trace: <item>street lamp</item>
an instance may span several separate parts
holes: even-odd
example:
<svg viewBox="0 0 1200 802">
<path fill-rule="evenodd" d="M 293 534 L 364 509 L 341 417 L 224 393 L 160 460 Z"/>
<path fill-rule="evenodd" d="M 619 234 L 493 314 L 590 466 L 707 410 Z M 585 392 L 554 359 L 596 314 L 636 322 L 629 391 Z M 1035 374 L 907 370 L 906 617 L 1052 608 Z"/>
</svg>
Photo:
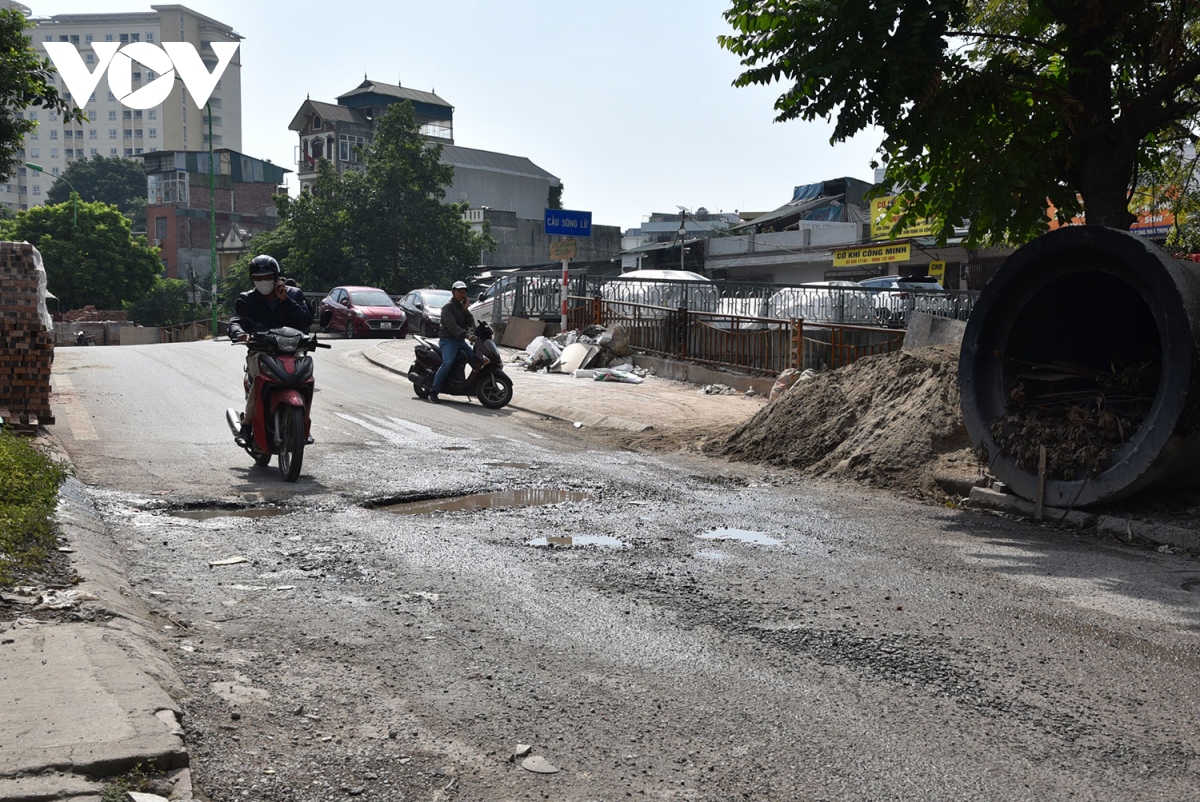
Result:
<svg viewBox="0 0 1200 802">
<path fill-rule="evenodd" d="M 680 226 L 678 230 L 678 234 L 680 243 L 680 269 L 682 272 L 685 268 L 684 262 L 685 254 L 684 242 L 687 231 L 686 230 L 686 211 L 681 210 L 681 217 Z"/>
<path fill-rule="evenodd" d="M 55 178 L 65 181 L 70 188 L 72 193 L 73 213 L 73 227 L 77 228 L 77 224 L 78 194 L 72 184 L 63 176 L 60 175 Z M 25 167 L 39 173 L 45 174 L 46 172 L 43 166 L 29 162 L 25 162 Z"/>
</svg>

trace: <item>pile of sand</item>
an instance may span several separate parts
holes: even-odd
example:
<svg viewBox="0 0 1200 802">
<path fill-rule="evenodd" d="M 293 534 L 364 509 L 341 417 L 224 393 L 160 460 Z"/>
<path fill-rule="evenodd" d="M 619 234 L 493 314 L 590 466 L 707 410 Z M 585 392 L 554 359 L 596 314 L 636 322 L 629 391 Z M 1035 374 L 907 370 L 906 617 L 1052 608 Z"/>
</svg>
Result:
<svg viewBox="0 0 1200 802">
<path fill-rule="evenodd" d="M 958 346 L 940 345 L 861 359 L 844 368 L 823 373 L 796 384 L 723 439 L 705 444 L 704 453 L 732 459 L 788 467 L 814 478 L 848 478 L 876 486 L 918 493 L 934 492 L 953 483 L 970 482 L 979 472 L 962 419 L 957 382 Z"/>
</svg>

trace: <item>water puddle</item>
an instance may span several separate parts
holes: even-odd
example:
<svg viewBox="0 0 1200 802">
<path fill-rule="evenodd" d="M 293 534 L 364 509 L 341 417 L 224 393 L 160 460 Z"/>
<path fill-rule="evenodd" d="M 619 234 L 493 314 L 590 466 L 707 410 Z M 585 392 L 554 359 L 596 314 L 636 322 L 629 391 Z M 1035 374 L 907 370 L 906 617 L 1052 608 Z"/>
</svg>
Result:
<svg viewBox="0 0 1200 802">
<path fill-rule="evenodd" d="M 566 548 L 590 546 L 620 548 L 628 548 L 627 544 L 616 538 L 605 536 L 554 536 L 536 538 L 527 542 L 527 545 L 537 547 L 553 547 Z"/>
<path fill-rule="evenodd" d="M 377 507 L 382 511 L 400 514 L 425 514 L 439 512 L 473 511 L 502 508 L 540 506 L 589 500 L 593 497 L 587 492 L 534 488 L 501 491 L 393 504 Z"/>
<path fill-rule="evenodd" d="M 197 509 L 175 510 L 169 511 L 169 515 L 194 520 L 207 520 L 217 518 L 235 517 L 258 518 L 289 514 L 291 510 L 276 508 L 229 508 L 227 509 Z"/>
<path fill-rule="evenodd" d="M 766 545 L 771 546 L 778 545 L 783 541 L 769 536 L 764 533 L 732 528 L 722 528 L 698 535 L 699 539 L 714 540 L 734 540 L 759 545 Z"/>
<path fill-rule="evenodd" d="M 1189 592 L 1194 592 L 1198 589 L 1200 589 L 1200 579 L 1195 580 L 1184 581 L 1181 586 L 1182 589 Z"/>
</svg>

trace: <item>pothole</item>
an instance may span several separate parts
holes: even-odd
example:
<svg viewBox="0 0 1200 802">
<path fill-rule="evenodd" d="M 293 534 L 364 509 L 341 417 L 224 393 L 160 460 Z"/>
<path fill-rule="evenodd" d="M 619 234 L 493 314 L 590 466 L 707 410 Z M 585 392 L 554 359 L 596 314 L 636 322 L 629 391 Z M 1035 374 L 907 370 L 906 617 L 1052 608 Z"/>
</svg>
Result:
<svg viewBox="0 0 1200 802">
<path fill-rule="evenodd" d="M 277 508 L 198 508 L 192 509 L 167 510 L 169 515 L 194 520 L 204 520 L 233 517 L 256 518 L 267 517 L 290 514 L 292 510 Z"/>
<path fill-rule="evenodd" d="M 605 536 L 559 536 L 541 537 L 528 541 L 526 545 L 545 548 L 564 548 L 594 546 L 594 547 L 627 548 L 628 544 L 616 538 Z"/>
<path fill-rule="evenodd" d="M 534 467 L 532 463 L 497 461 L 485 462 L 485 465 L 491 467 L 504 467 L 522 469 L 531 469 Z"/>
<path fill-rule="evenodd" d="M 759 545 L 766 545 L 771 546 L 778 545 L 783 541 L 769 536 L 764 533 L 733 528 L 722 528 L 700 534 L 697 538 L 708 540 L 734 540 Z"/>
<path fill-rule="evenodd" d="M 406 502 L 378 506 L 374 508 L 389 513 L 417 515 L 439 512 L 474 511 L 502 508 L 541 506 L 590 500 L 594 497 L 588 492 L 538 488 L 527 488 Z"/>
</svg>

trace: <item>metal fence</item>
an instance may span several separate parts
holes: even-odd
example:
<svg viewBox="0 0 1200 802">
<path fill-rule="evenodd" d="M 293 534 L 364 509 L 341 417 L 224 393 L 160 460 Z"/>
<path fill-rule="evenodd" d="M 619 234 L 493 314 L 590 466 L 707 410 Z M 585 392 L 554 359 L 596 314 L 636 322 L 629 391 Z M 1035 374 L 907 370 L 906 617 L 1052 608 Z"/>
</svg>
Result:
<svg viewBox="0 0 1200 802">
<path fill-rule="evenodd" d="M 803 318 L 806 324 L 835 324 L 874 327 L 905 328 L 913 311 L 962 320 L 969 318 L 979 292 L 868 289 L 849 282 L 790 285 L 730 281 L 708 282 L 667 279 L 632 279 L 619 276 L 589 276 L 578 270 L 569 274 L 569 296 L 576 298 L 601 297 L 609 301 L 675 309 L 684 307 L 697 312 L 709 312 L 730 318 L 747 317 L 781 320 Z M 554 273 L 510 275 L 489 289 L 489 297 L 501 298 L 502 315 L 555 321 L 561 314 L 562 271 Z"/>
<path fill-rule="evenodd" d="M 570 297 L 569 325 L 574 329 L 596 324 L 611 328 L 620 324 L 635 351 L 707 365 L 733 368 L 751 373 L 775 375 L 789 368 L 820 369 L 842 367 L 864 356 L 898 351 L 903 343 L 904 331 L 894 329 L 825 323 L 812 323 L 799 319 L 782 319 L 659 306 L 628 301 L 616 301 L 599 296 L 590 297 Z"/>
</svg>

